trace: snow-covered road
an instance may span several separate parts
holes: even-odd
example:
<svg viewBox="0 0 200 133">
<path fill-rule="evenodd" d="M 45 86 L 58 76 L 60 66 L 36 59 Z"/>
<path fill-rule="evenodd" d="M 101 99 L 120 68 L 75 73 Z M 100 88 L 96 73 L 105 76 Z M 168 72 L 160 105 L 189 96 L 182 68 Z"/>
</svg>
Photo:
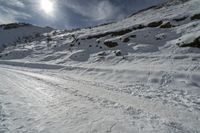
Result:
<svg viewBox="0 0 200 133">
<path fill-rule="evenodd" d="M 196 133 L 200 132 L 200 110 L 188 110 L 184 108 L 184 106 L 165 104 L 161 101 L 140 97 L 121 92 L 117 87 L 113 85 L 95 81 L 87 81 L 73 78 L 69 76 L 63 76 L 59 73 L 44 72 L 19 69 L 14 67 L 10 67 L 0 66 L 0 133 L 13 133 L 22 132 L 35 133 L 39 132 L 44 133 L 80 133 L 107 133 L 111 132 L 115 133 L 152 132 L 179 132 L 184 133 L 189 132 Z"/>
</svg>

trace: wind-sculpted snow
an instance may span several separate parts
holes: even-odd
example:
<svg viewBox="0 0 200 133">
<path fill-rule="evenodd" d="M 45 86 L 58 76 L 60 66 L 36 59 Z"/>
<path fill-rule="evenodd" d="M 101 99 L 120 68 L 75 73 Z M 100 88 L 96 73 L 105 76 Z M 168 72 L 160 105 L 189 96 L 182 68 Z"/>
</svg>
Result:
<svg viewBox="0 0 200 133">
<path fill-rule="evenodd" d="M 164 4 L 149 8 L 120 21 L 107 24 L 95 27 L 69 31 L 67 30 L 56 30 L 45 33 L 43 28 L 39 28 L 42 34 L 36 34 L 30 38 L 25 37 L 13 46 L 7 44 L 0 54 L 0 132 L 41 132 L 48 133 L 61 132 L 104 133 L 108 132 L 113 133 L 137 133 L 141 132 L 148 133 L 200 133 L 200 63 L 200 22 L 199 18 L 200 8 L 200 0 L 174 0 Z M 18 29 L 12 29 L 13 36 L 20 30 L 26 27 L 21 27 Z M 13 42 L 12 37 L 9 41 L 6 37 L 4 41 Z M 0 34 L 8 34 L 4 31 L 0 30 Z"/>
</svg>

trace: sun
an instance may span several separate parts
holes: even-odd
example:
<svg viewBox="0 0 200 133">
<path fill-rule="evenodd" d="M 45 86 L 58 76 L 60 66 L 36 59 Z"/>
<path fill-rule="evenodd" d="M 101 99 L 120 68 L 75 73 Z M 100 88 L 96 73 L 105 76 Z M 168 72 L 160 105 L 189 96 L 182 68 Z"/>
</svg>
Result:
<svg viewBox="0 0 200 133">
<path fill-rule="evenodd" d="M 50 0 L 41 0 L 40 3 L 41 8 L 46 14 L 51 15 L 52 14 L 54 9 L 54 5 L 52 1 Z"/>
</svg>

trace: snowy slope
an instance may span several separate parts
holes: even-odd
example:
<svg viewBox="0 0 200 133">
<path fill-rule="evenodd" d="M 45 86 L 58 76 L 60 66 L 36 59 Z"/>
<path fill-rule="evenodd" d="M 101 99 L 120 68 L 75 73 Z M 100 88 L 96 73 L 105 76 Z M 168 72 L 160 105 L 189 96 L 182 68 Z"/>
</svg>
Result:
<svg viewBox="0 0 200 133">
<path fill-rule="evenodd" d="M 24 43 L 28 41 L 31 41 L 31 39 L 39 36 L 40 34 L 52 31 L 54 29 L 48 27 L 44 28 L 39 27 L 28 24 L 20 23 L 14 23 L 10 24 L 0 25 L 0 51 L 1 51 L 5 48 L 9 46 L 14 46 L 18 44 L 16 43 Z"/>
<path fill-rule="evenodd" d="M 178 54 L 185 53 L 198 53 L 199 50 L 195 48 L 181 48 L 178 46 L 185 46 L 193 41 L 198 38 L 199 32 L 199 20 L 198 15 L 200 10 L 197 5 L 199 4 L 199 0 L 191 0 L 191 1 L 181 4 L 176 5 L 172 4 L 166 4 L 162 6 L 155 7 L 145 11 L 141 12 L 121 21 L 114 23 L 106 25 L 93 28 L 83 29 L 76 31 L 54 31 L 45 35 L 46 38 L 43 38 L 39 40 L 33 40 L 32 42 L 19 45 L 17 48 L 21 48 L 22 45 L 26 47 L 31 49 L 35 49 L 35 53 L 40 53 L 44 55 L 39 58 L 34 58 L 39 61 L 45 60 L 45 62 L 49 61 L 53 61 L 53 63 L 63 63 L 67 64 L 71 61 L 76 61 L 80 62 L 80 60 L 91 62 L 94 61 L 93 55 L 97 58 L 99 58 L 93 54 L 104 51 L 109 53 L 109 55 L 117 50 L 121 51 L 122 55 L 133 55 L 139 53 L 152 53 L 157 54 L 160 52 L 168 54 L 174 53 Z M 10 43 L 4 41 L 9 41 L 13 42 L 12 38 L 6 39 L 9 33 L 11 32 L 16 40 L 16 35 L 12 31 L 8 30 L 1 33 L 4 39 L 1 43 Z M 54 56 L 57 57 L 58 55 L 64 57 L 57 60 L 53 59 Z M 84 58 L 79 59 L 78 56 L 84 54 Z M 192 18 L 197 14 L 197 20 Z M 63 56 L 62 52 L 66 53 Z M 43 54 L 40 50 L 44 51 Z M 184 42 L 186 38 L 187 42 Z M 48 54 L 52 52 L 52 55 Z M 8 49 L 5 53 L 9 51 Z"/>
<path fill-rule="evenodd" d="M 191 133 L 200 133 L 200 68 L 200 0 L 171 0 L 170 2 L 145 10 L 117 22 L 91 28 L 87 28 L 73 31 L 63 30 L 55 30 L 41 35 L 26 42 L 17 43 L 15 47 L 8 47 L 3 50 L 0 56 L 0 75 L 1 73 L 0 82 L 0 102 L 4 111 L 1 115 L 6 118 L 0 128 L 14 132 L 15 129 L 20 132 L 24 131 L 37 132 L 54 132 L 59 130 L 59 132 L 99 132 L 128 133 L 136 132 Z M 17 117 L 18 118 L 14 123 L 5 114 L 6 111 L 11 114 L 11 118 Z M 18 105 L 18 102 L 21 103 L 17 112 L 14 107 Z M 33 112 L 25 113 L 29 110 L 33 110 Z M 25 110 L 21 115 L 20 110 Z M 17 126 L 12 127 L 12 122 Z M 17 102 L 12 102 L 13 98 Z M 36 114 L 35 118 L 31 114 Z M 39 124 L 34 124 L 36 120 Z M 28 101 L 29 106 L 25 105 Z M 13 80 L 12 84 L 8 83 Z M 12 95 L 16 93 L 16 97 Z M 43 113 L 40 113 L 40 108 Z"/>
</svg>

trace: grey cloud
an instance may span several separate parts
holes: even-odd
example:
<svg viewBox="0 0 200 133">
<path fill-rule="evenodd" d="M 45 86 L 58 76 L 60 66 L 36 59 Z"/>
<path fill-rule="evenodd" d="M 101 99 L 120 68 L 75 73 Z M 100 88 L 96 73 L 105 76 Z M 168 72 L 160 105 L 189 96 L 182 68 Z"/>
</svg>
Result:
<svg viewBox="0 0 200 133">
<path fill-rule="evenodd" d="M 133 13 L 134 12 L 152 5 L 157 4 L 167 0 L 52 0 L 55 4 L 55 11 L 53 17 L 51 17 L 42 12 L 39 4 L 41 0 L 0 0 L 0 23 L 21 22 L 26 22 L 38 25 L 45 26 L 52 26 L 56 28 L 64 28 L 69 27 L 67 28 L 85 27 L 107 22 L 113 20 L 120 19 Z"/>
<path fill-rule="evenodd" d="M 65 0 L 61 1 L 64 3 L 66 7 L 70 8 L 72 10 L 76 13 L 94 20 L 103 20 L 111 17 L 112 16 L 117 15 L 115 14 L 119 11 L 117 6 L 116 8 L 110 1 L 106 0 L 101 0 L 99 1 L 95 0 L 88 2 L 83 2 L 79 0 L 73 1 L 75 0 L 70 0 L 64 1 Z"/>
<path fill-rule="evenodd" d="M 23 1 L 21 0 L 13 0 L 15 1 L 11 0 L 0 0 L 1 5 L 5 5 L 4 6 L 6 5 L 12 7 L 17 7 L 24 8 L 25 6 Z"/>
<path fill-rule="evenodd" d="M 0 24 L 7 23 L 15 22 L 18 21 L 19 17 L 21 19 L 27 19 L 31 16 L 29 14 L 19 11 L 18 11 L 11 7 L 12 6 L 14 6 L 14 3 L 10 4 L 9 2 L 9 5 L 11 6 L 0 5 Z M 19 7 L 23 7 L 22 4 L 23 3 L 19 4 L 18 1 L 16 1 L 16 6 Z M 9 0 L 6 2 L 11 1 Z M 7 4 L 8 4 L 8 3 L 4 3 Z"/>
</svg>

